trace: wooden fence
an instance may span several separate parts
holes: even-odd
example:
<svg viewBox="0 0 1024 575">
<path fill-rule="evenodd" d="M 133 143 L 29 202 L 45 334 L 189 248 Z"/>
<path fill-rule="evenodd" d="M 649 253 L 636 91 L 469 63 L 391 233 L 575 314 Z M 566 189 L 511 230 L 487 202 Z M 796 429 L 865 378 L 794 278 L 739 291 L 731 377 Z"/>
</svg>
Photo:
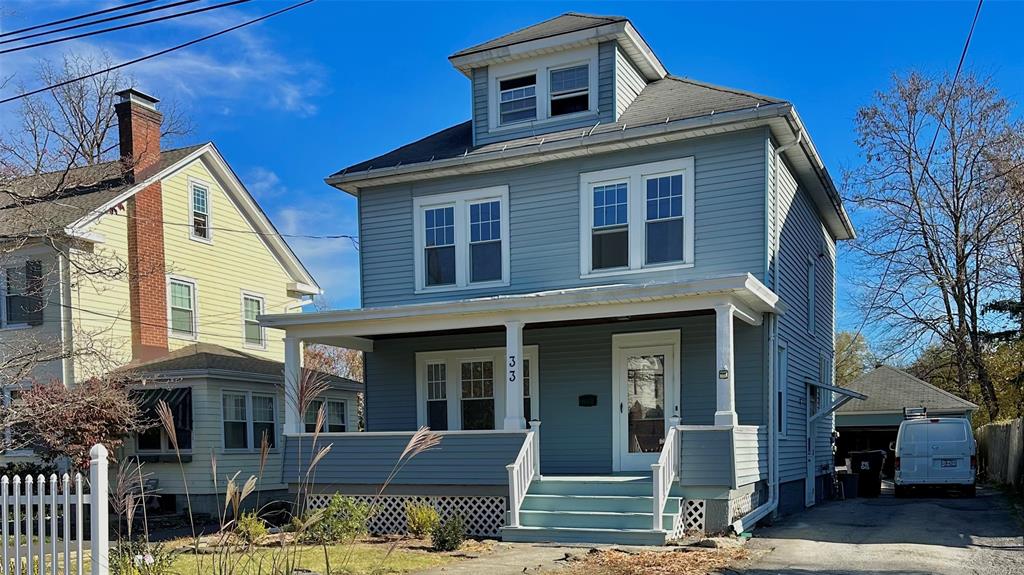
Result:
<svg viewBox="0 0 1024 575">
<path fill-rule="evenodd" d="M 984 425 L 976 431 L 978 447 L 979 471 L 990 481 L 1013 486 L 1016 490 L 1024 492 L 1024 419 L 1020 418 L 1014 420 Z"/>
<path fill-rule="evenodd" d="M 2 574 L 10 575 L 107 575 L 109 570 L 108 507 L 108 452 L 104 446 L 97 444 L 92 448 L 88 482 L 81 474 L 57 476 L 0 477 L 0 515 L 2 535 Z M 89 519 L 88 541 L 84 522 L 87 515 Z"/>
</svg>

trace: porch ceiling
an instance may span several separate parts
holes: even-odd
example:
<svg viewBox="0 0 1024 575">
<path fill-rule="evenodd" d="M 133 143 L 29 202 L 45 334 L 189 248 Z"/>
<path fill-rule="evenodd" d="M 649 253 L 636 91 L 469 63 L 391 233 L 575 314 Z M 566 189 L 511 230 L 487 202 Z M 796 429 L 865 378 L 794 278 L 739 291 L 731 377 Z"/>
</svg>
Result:
<svg viewBox="0 0 1024 575">
<path fill-rule="evenodd" d="M 657 282 L 642 284 L 621 284 L 405 305 L 309 313 L 264 315 L 259 318 L 264 326 L 285 330 L 288 336 L 312 343 L 322 343 L 371 351 L 373 336 L 499 326 L 511 320 L 529 324 L 709 310 L 722 305 L 734 305 L 737 317 L 751 324 L 761 324 L 763 313 L 784 313 L 784 307 L 777 295 L 750 274 L 738 274 L 681 282 Z"/>
</svg>

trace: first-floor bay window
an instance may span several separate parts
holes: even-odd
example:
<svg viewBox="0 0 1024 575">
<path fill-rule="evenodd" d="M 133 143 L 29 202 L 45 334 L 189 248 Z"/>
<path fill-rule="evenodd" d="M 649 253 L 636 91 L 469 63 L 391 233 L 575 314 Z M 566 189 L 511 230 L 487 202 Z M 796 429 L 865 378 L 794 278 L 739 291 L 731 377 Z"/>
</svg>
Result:
<svg viewBox="0 0 1024 575">
<path fill-rule="evenodd" d="M 249 447 L 248 436 L 248 424 L 246 395 L 241 393 L 224 393 L 222 398 L 223 408 L 224 448 L 229 449 L 244 449 Z"/>
<path fill-rule="evenodd" d="M 260 449 L 265 439 L 269 448 L 276 448 L 277 420 L 276 398 L 274 394 L 243 391 L 225 391 L 222 395 L 223 448 L 236 450 L 247 449 Z"/>
<path fill-rule="evenodd" d="M 270 448 L 275 447 L 276 426 L 275 407 L 275 397 L 267 395 L 258 395 L 254 394 L 252 397 L 253 429 L 254 447 L 260 447 L 265 440 Z"/>
<path fill-rule="evenodd" d="M 305 415 L 304 424 L 305 432 L 310 433 L 320 432 L 333 433 L 347 432 L 347 405 L 345 401 L 329 399 L 325 401 L 319 399 L 310 402 Z M 317 430 L 317 422 L 321 409 L 324 414 L 324 420 L 321 428 Z"/>
<path fill-rule="evenodd" d="M 508 186 L 499 187 L 419 197 L 414 199 L 415 269 L 417 291 L 425 291 L 507 285 L 509 276 L 508 213 Z"/>
<path fill-rule="evenodd" d="M 478 349 L 417 353 L 417 384 L 418 424 L 436 431 L 453 430 L 483 430 L 496 429 L 504 419 L 507 398 L 505 375 L 501 368 L 506 361 L 504 348 Z M 537 346 L 524 346 L 522 413 L 526 420 L 539 418 L 537 360 Z"/>
<path fill-rule="evenodd" d="M 580 174 L 581 221 L 580 226 L 580 276 L 602 275 L 691 266 L 694 260 L 694 161 L 691 157 Z"/>
</svg>

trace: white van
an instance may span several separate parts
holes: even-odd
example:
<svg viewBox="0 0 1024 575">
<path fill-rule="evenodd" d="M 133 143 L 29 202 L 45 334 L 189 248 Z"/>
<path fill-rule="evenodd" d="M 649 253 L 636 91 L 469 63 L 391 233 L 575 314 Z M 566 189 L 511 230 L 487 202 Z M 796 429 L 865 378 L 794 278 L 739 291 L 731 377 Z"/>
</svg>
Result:
<svg viewBox="0 0 1024 575">
<path fill-rule="evenodd" d="M 900 424 L 895 449 L 895 492 L 897 497 L 903 497 L 911 486 L 942 485 L 959 486 L 963 494 L 971 497 L 975 496 L 976 461 L 976 444 L 969 420 L 961 418 L 923 418 L 905 420 Z"/>
</svg>

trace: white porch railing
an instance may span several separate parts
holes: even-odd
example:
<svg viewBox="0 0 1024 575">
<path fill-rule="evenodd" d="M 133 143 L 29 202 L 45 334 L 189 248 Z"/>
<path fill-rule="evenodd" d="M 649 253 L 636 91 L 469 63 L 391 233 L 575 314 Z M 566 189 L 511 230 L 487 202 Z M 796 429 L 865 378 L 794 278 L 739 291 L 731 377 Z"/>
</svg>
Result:
<svg viewBox="0 0 1024 575">
<path fill-rule="evenodd" d="M 90 530 L 88 549 L 92 575 L 108 575 L 109 561 L 107 482 L 108 452 L 104 446 L 98 444 L 92 447 L 89 482 L 89 494 L 84 492 L 82 474 L 44 477 L 0 477 L 0 520 L 2 524 L 2 566 L 0 572 L 6 575 L 85 575 L 84 564 L 85 541 L 83 523 L 85 508 L 89 506 Z"/>
<path fill-rule="evenodd" d="M 672 418 L 672 422 L 666 434 L 664 443 L 657 463 L 651 465 L 653 490 L 653 530 L 663 530 L 663 512 L 673 483 L 678 476 L 680 457 L 679 432 L 677 428 L 678 418 Z"/>
<path fill-rule="evenodd" d="M 540 421 L 534 420 L 530 422 L 531 429 L 527 433 L 523 445 L 514 462 L 506 466 L 508 474 L 509 490 L 509 527 L 520 527 L 519 516 L 520 508 L 527 492 L 533 480 L 540 477 Z"/>
</svg>

